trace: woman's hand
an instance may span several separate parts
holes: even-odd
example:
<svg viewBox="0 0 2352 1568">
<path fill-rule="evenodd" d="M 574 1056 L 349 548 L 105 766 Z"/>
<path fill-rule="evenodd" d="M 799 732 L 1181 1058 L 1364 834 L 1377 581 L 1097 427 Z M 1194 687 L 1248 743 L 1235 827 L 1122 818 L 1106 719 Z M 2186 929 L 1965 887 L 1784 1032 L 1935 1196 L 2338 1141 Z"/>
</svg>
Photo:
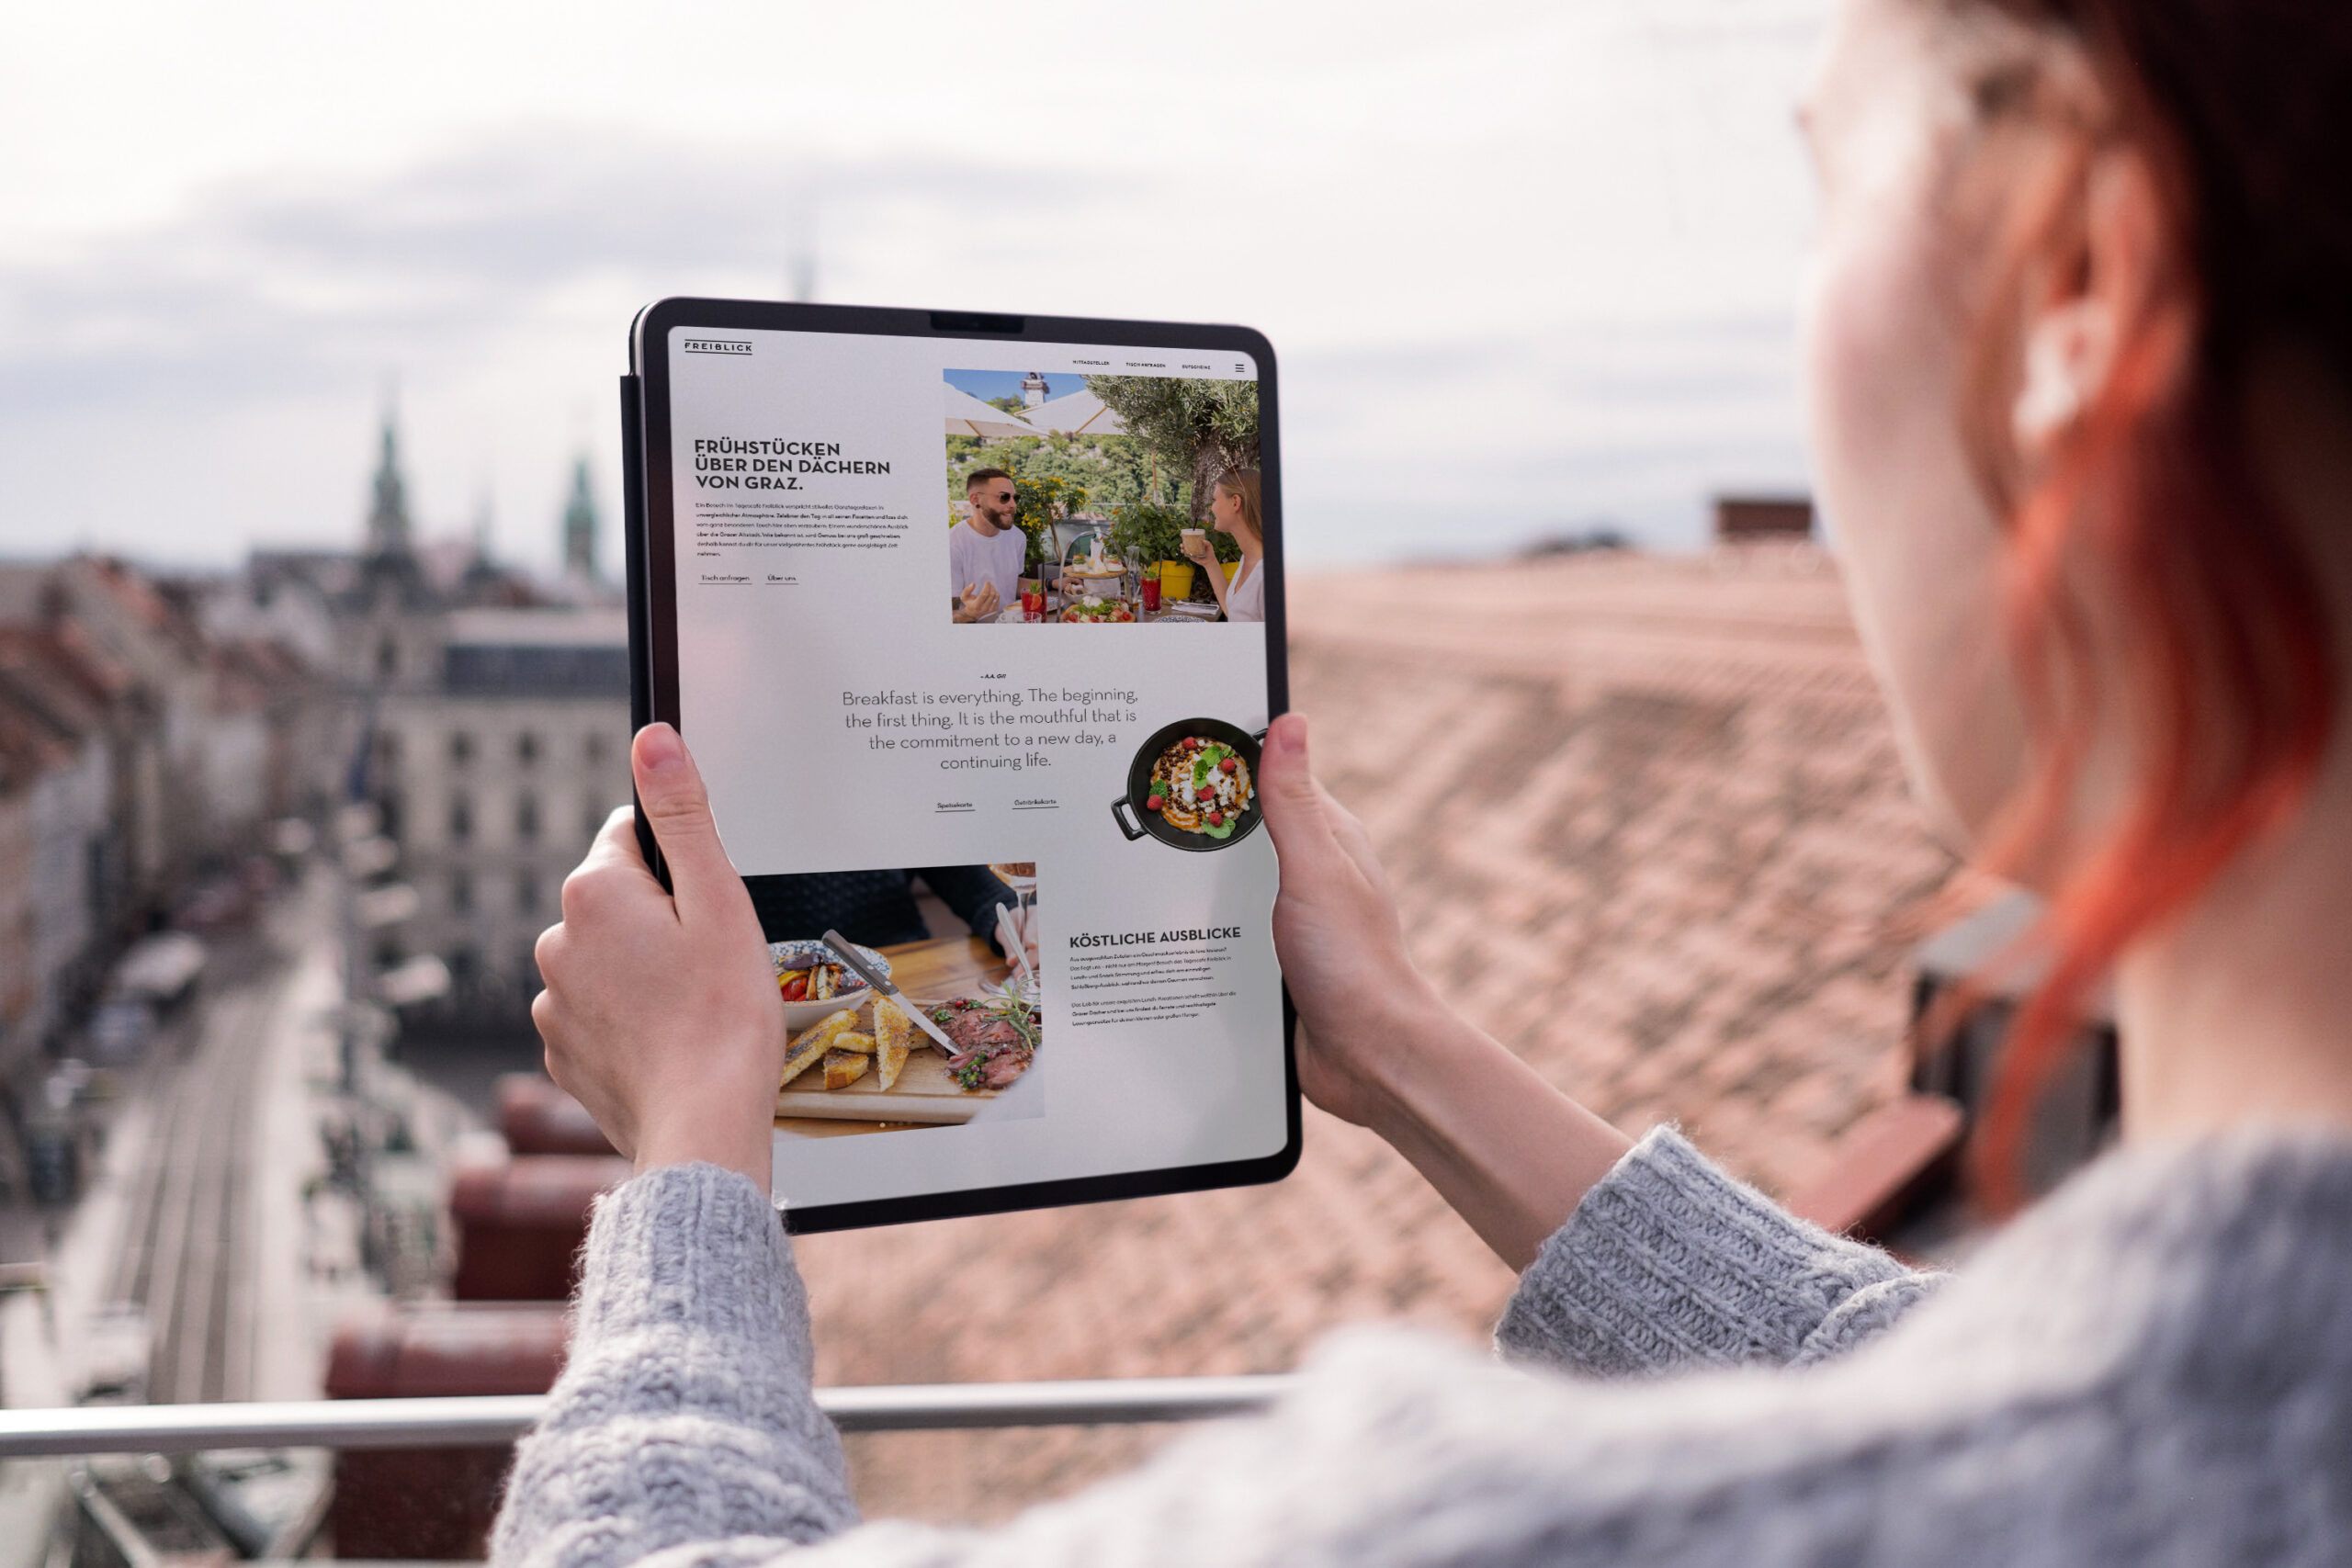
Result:
<svg viewBox="0 0 2352 1568">
<path fill-rule="evenodd" d="M 1282 968 L 1301 1021 L 1298 1062 L 1302 1089 L 1314 1102 L 1344 1120 L 1373 1126 L 1379 1119 L 1394 1052 L 1414 1030 L 1452 1015 L 1408 959 L 1396 906 L 1364 829 L 1312 775 L 1307 754 L 1306 720 L 1287 714 L 1274 720 L 1261 756 L 1261 807 L 1280 861 L 1281 884 L 1272 925 Z"/>
<path fill-rule="evenodd" d="M 1228 592 L 1228 578 L 1216 560 L 1213 543 L 1204 536 L 1200 540 L 1182 540 L 1182 547 L 1185 554 L 1198 563 L 1221 611 L 1227 606 Z"/>
<path fill-rule="evenodd" d="M 674 893 L 665 892 L 644 863 L 628 810 L 616 811 L 562 890 L 562 921 L 541 934 L 535 953 L 546 987 L 532 1006 L 552 1078 L 584 1105 L 616 1147 L 639 1168 L 700 1160 L 739 1170 L 766 1192 L 771 1183 L 771 1122 L 786 1039 L 780 994 L 749 896 L 719 841 L 698 773 L 674 728 L 657 723 L 638 733 L 630 756 L 637 790 L 671 874 Z"/>
<path fill-rule="evenodd" d="M 1286 714 L 1271 726 L 1259 771 L 1262 805 L 1282 874 L 1272 924 L 1281 967 L 1300 1018 L 1295 1054 L 1302 1089 L 1323 1110 L 1374 1130 L 1403 1154 L 1510 1267 L 1521 1270 L 1630 1145 L 1613 1127 L 1566 1098 L 1511 1053 L 1457 1015 L 1410 964 L 1395 901 L 1362 826 L 1324 790 L 1309 771 L 1305 718 Z"/>
</svg>

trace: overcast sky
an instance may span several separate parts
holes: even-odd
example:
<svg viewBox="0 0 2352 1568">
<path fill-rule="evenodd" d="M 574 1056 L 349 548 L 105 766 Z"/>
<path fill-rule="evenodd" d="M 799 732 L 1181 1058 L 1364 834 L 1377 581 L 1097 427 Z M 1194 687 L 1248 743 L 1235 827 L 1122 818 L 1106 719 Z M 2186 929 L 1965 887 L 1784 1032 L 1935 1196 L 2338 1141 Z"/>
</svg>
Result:
<svg viewBox="0 0 2352 1568">
<path fill-rule="evenodd" d="M 1065 5 L 533 2 L 413 0 L 397 7 L 216 0 L 200 6 L 88 1 L 17 11 L 0 71 L 0 552 L 19 556 L 91 545 L 181 563 L 229 563 L 251 545 L 356 540 L 380 408 L 395 395 L 416 509 L 429 536 L 469 531 L 487 511 L 502 552 L 548 565 L 573 456 L 589 454 L 609 516 L 618 482 L 613 389 L 634 309 L 661 294 L 784 295 L 795 254 L 814 254 L 816 294 L 828 301 L 1245 321 L 1268 333 L 1284 366 L 1285 490 L 1294 550 L 1318 562 L 1472 554 L 1608 519 L 1659 543 L 1696 543 L 1711 491 L 1805 484 L 1791 362 L 1792 302 L 1812 200 L 1789 118 L 1828 0 L 1574 0 L 1517 5 L 1199 3 L 1180 8 Z"/>
</svg>

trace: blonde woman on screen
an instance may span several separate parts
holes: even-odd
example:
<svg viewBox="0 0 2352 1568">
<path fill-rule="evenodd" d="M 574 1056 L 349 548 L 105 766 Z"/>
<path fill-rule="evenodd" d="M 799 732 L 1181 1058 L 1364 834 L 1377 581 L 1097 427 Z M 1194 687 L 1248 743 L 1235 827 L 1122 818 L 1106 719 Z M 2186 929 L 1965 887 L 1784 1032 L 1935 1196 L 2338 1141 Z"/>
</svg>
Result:
<svg viewBox="0 0 2352 1568">
<path fill-rule="evenodd" d="M 1265 615 L 1262 589 L 1263 537 L 1260 472 L 1252 468 L 1228 469 L 1214 485 L 1209 518 L 1210 526 L 1235 536 L 1240 547 L 1240 562 L 1229 584 L 1216 557 L 1215 547 L 1205 536 L 1184 541 L 1184 553 L 1203 568 L 1227 622 L 1263 622 Z"/>
</svg>

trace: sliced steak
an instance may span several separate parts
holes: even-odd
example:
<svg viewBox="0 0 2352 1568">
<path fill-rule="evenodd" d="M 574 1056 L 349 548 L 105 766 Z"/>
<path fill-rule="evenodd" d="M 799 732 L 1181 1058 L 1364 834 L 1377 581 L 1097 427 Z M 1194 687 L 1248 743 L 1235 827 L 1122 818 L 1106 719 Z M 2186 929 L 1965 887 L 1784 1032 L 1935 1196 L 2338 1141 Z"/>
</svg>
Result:
<svg viewBox="0 0 2352 1568">
<path fill-rule="evenodd" d="M 1009 1047 L 989 1060 L 983 1070 L 983 1080 L 989 1089 L 1001 1090 L 1011 1086 L 1031 1066 L 1032 1053 L 1024 1047 Z"/>
</svg>

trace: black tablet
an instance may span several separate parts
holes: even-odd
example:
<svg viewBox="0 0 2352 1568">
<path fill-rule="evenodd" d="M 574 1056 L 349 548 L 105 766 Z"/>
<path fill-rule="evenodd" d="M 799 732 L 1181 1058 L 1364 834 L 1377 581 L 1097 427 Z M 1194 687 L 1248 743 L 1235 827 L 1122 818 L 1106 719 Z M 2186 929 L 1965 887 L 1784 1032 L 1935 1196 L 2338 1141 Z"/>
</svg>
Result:
<svg viewBox="0 0 2352 1568">
<path fill-rule="evenodd" d="M 707 780 L 719 831 L 761 916 L 791 1032 L 776 1099 L 773 1190 L 791 1229 L 807 1232 L 1269 1181 L 1295 1167 L 1302 1136 L 1288 1007 L 1269 931 L 1277 870 L 1256 786 L 1261 741 L 1286 695 L 1275 363 L 1265 338 L 1241 327 L 669 298 L 639 312 L 623 388 L 634 719 L 676 724 Z M 834 932 L 897 998 L 825 945 Z"/>
</svg>

